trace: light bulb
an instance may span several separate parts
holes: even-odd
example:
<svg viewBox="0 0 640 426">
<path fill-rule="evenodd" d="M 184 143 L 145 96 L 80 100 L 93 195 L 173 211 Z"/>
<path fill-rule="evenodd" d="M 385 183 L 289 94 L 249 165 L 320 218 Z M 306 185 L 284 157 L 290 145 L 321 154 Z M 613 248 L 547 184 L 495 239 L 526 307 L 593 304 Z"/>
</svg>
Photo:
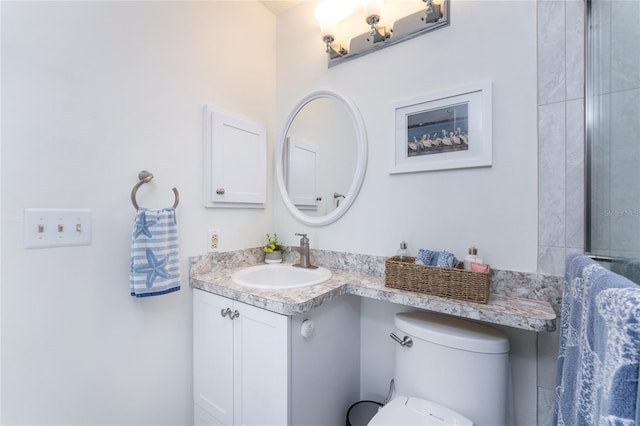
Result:
<svg viewBox="0 0 640 426">
<path fill-rule="evenodd" d="M 372 16 L 376 16 L 379 18 L 381 15 L 383 3 L 383 0 L 363 0 L 363 7 L 365 15 L 365 19 L 368 20 Z"/>
<path fill-rule="evenodd" d="M 318 4 L 315 9 L 315 15 L 321 29 L 322 36 L 324 37 L 329 35 L 335 37 L 337 34 L 337 30 L 341 12 L 339 1 L 335 0 L 324 0 Z"/>
</svg>

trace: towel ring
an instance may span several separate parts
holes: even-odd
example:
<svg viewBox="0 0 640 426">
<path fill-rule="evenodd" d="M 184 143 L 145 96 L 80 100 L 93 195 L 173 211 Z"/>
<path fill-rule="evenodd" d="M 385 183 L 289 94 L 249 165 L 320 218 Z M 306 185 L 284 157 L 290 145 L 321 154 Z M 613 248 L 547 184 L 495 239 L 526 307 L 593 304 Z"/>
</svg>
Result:
<svg viewBox="0 0 640 426">
<path fill-rule="evenodd" d="M 142 184 L 147 183 L 153 179 L 153 174 L 143 169 L 138 175 L 139 181 L 133 188 L 131 194 L 131 200 L 133 205 L 136 210 L 139 210 L 140 207 L 137 203 L 136 198 L 137 190 Z M 174 194 L 175 200 L 172 208 L 176 208 L 179 202 L 179 195 L 178 190 L 174 187 L 172 189 Z"/>
</svg>

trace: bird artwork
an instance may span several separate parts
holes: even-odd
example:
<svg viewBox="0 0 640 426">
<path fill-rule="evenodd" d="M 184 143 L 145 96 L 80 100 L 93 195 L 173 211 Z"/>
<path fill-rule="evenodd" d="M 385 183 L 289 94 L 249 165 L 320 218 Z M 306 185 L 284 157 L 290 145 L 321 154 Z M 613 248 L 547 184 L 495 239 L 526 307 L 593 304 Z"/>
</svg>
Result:
<svg viewBox="0 0 640 426">
<path fill-rule="evenodd" d="M 423 134 L 422 138 L 420 142 L 421 142 L 424 148 L 427 148 L 432 146 L 432 143 L 430 135 L 424 134 Z"/>
<path fill-rule="evenodd" d="M 461 140 L 454 132 L 450 132 L 449 134 L 449 138 L 452 140 L 454 145 L 459 145 L 461 144 Z"/>
<path fill-rule="evenodd" d="M 462 143 L 469 145 L 468 144 L 468 136 L 463 133 L 465 132 L 462 132 L 460 127 L 459 126 L 456 130 L 456 132 Z"/>
<path fill-rule="evenodd" d="M 447 133 L 445 129 L 443 129 L 442 132 L 443 138 L 442 136 L 442 141 L 443 145 L 449 146 L 453 144 L 453 143 L 452 139 L 447 136 Z"/>
</svg>

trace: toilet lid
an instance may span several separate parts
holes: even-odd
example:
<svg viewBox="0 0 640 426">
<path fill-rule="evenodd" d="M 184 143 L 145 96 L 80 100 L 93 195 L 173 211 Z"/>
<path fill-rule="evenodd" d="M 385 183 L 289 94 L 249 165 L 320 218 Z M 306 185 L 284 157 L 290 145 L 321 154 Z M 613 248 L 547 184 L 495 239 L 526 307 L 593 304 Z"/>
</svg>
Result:
<svg viewBox="0 0 640 426">
<path fill-rule="evenodd" d="M 434 402 L 412 397 L 397 397 L 381 408 L 368 424 L 368 426 L 396 426 L 400 425 L 407 426 L 452 425 L 467 426 L 472 426 L 473 422 L 456 412 Z"/>
</svg>

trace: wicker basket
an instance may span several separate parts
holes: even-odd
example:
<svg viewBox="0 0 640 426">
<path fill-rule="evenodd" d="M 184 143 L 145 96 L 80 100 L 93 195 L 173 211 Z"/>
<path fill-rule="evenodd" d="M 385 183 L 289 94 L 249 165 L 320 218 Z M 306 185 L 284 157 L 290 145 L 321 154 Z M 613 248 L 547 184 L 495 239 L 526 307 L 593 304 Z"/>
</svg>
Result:
<svg viewBox="0 0 640 426">
<path fill-rule="evenodd" d="M 415 257 L 406 256 L 401 259 L 396 256 L 388 258 L 385 262 L 385 286 L 398 289 L 419 292 L 444 297 L 487 304 L 489 295 L 489 284 L 490 268 L 485 272 L 472 272 L 463 269 L 463 264 L 459 261 L 455 268 L 446 268 L 427 266 L 415 264 Z"/>
</svg>

